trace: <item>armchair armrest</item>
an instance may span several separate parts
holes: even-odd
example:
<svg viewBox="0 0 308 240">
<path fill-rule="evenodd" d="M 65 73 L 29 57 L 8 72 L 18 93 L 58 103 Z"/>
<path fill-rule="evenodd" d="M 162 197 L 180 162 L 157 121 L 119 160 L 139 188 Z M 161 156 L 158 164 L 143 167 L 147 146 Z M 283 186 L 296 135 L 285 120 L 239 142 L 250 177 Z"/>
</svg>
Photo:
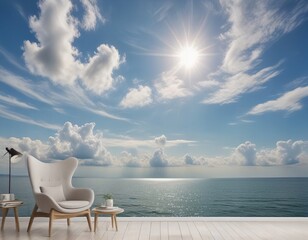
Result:
<svg viewBox="0 0 308 240">
<path fill-rule="evenodd" d="M 94 201 L 94 191 L 92 189 L 86 188 L 71 188 L 69 191 L 69 197 L 68 195 L 69 200 L 85 200 L 90 202 L 91 205 Z"/>
</svg>

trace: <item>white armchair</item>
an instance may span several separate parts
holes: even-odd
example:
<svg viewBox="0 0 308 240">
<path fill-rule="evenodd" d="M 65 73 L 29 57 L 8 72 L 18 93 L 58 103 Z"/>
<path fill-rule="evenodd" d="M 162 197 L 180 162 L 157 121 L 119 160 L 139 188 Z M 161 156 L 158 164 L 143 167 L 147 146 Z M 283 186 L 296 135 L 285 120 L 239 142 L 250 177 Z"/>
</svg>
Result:
<svg viewBox="0 0 308 240">
<path fill-rule="evenodd" d="M 52 221 L 55 219 L 67 219 L 67 224 L 70 225 L 70 218 L 75 217 L 85 216 L 87 219 L 90 231 L 92 230 L 91 225 L 91 221 L 90 208 L 94 201 L 94 193 L 92 189 L 80 188 L 74 188 L 71 183 L 72 177 L 78 165 L 78 160 L 72 157 L 65 160 L 52 163 L 45 163 L 40 161 L 32 156 L 27 156 L 27 163 L 28 171 L 32 188 L 36 203 L 31 216 L 27 231 L 28 233 L 31 229 L 32 224 L 35 217 L 49 217 L 49 236 L 51 235 Z"/>
</svg>

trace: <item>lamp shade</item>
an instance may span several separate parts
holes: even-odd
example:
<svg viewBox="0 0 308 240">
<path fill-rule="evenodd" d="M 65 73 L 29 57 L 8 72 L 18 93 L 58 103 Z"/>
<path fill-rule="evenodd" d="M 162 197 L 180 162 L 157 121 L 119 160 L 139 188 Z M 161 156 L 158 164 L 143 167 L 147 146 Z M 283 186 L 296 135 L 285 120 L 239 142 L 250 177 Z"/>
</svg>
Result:
<svg viewBox="0 0 308 240">
<path fill-rule="evenodd" d="M 22 154 L 13 148 L 6 148 L 7 153 L 8 152 L 10 156 L 10 160 L 12 163 L 16 163 L 20 161 Z"/>
<path fill-rule="evenodd" d="M 12 156 L 10 160 L 12 164 L 13 163 L 17 163 L 21 160 L 22 156 L 21 158 L 22 155 L 14 155 L 16 156 Z"/>
</svg>

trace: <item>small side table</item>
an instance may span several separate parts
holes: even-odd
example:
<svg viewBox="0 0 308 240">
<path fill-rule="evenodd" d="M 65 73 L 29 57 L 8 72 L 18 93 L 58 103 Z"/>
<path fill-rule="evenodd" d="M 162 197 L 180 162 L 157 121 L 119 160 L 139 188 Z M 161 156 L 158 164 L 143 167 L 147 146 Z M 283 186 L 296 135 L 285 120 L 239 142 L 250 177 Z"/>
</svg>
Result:
<svg viewBox="0 0 308 240">
<path fill-rule="evenodd" d="M 18 211 L 18 207 L 22 205 L 24 203 L 20 201 L 13 202 L 15 201 L 10 201 L 10 203 L 8 203 L 5 205 L 0 205 L 0 207 L 2 210 L 2 214 L 1 231 L 2 231 L 4 227 L 6 217 L 9 209 L 12 208 L 14 209 L 15 220 L 16 230 L 18 233 L 20 230 L 19 226 Z"/>
<path fill-rule="evenodd" d="M 120 208 L 115 208 L 111 209 L 98 207 L 96 207 L 92 209 L 92 210 L 95 215 L 94 222 L 94 232 L 96 232 L 97 222 L 97 221 L 99 214 L 104 214 L 111 215 L 111 219 L 112 227 L 113 228 L 115 224 L 116 231 L 118 231 L 118 229 L 116 215 L 124 212 L 124 209 Z"/>
</svg>

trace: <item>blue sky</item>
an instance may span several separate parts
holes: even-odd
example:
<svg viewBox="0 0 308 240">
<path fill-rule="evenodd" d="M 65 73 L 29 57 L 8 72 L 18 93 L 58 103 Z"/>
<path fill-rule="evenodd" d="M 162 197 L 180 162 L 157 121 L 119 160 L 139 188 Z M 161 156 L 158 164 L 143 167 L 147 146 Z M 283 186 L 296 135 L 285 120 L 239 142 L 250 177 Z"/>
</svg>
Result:
<svg viewBox="0 0 308 240">
<path fill-rule="evenodd" d="M 180 167 L 189 175 L 196 167 L 204 169 L 231 167 L 229 169 L 264 167 L 270 166 L 271 175 L 283 167 L 307 166 L 308 158 L 308 107 L 308 70 L 307 66 L 308 48 L 308 1 L 179 1 L 84 1 L 57 0 L 31 1 L 4 0 L 0 4 L 0 144 L 3 155 L 7 145 L 41 159 L 54 160 L 74 156 L 80 159 L 82 165 L 98 166 L 147 168 L 164 167 Z"/>
</svg>

